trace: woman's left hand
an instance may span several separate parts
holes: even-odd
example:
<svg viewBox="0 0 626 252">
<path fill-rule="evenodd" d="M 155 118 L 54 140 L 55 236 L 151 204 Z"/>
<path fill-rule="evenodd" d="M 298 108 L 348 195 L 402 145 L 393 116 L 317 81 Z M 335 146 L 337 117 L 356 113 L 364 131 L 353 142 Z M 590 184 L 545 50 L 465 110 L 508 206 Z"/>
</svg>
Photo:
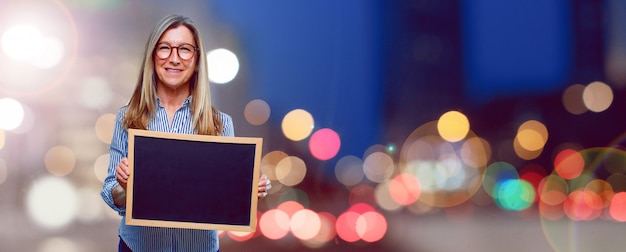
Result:
<svg viewBox="0 0 626 252">
<path fill-rule="evenodd" d="M 268 193 L 272 186 L 271 185 L 271 180 L 266 176 L 268 175 L 262 174 L 259 180 L 258 187 L 258 197 L 261 198 L 265 197 L 269 194 Z"/>
</svg>

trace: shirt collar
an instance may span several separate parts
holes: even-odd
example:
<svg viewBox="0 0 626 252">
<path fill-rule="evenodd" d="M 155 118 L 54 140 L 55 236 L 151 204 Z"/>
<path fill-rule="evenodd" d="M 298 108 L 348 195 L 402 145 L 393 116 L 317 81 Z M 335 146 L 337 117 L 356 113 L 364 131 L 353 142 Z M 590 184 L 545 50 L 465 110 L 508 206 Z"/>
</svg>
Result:
<svg viewBox="0 0 626 252">
<path fill-rule="evenodd" d="M 181 107 L 189 106 L 190 102 L 191 102 L 192 96 L 190 95 L 189 97 L 185 99 Z M 157 96 L 156 97 L 158 106 L 161 107 L 162 107 L 161 103 L 161 99 Z"/>
</svg>

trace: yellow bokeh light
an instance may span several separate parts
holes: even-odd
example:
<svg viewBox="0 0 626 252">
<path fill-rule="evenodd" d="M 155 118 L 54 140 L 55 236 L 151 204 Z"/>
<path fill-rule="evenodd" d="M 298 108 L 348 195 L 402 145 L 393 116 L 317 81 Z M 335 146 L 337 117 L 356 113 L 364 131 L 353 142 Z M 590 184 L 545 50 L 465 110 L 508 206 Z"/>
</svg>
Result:
<svg viewBox="0 0 626 252">
<path fill-rule="evenodd" d="M 597 112 L 601 112 L 609 108 L 613 101 L 613 93 L 611 88 L 606 84 L 598 81 L 590 83 L 584 90 L 583 93 L 583 100 L 586 106 L 590 111 Z"/>
<path fill-rule="evenodd" d="M 518 132 L 517 136 L 519 144 L 525 149 L 531 151 L 535 151 L 541 149 L 544 145 L 544 141 L 542 135 L 536 131 L 531 129 L 525 129 Z"/>
<path fill-rule="evenodd" d="M 437 128 L 440 136 L 445 140 L 451 142 L 457 142 L 465 138 L 470 130 L 470 126 L 468 118 L 463 114 L 457 111 L 450 111 L 443 114 L 439 119 L 437 123 Z"/>
<path fill-rule="evenodd" d="M 518 128 L 516 136 L 513 143 L 514 150 L 517 155 L 521 158 L 526 160 L 530 160 L 538 157 L 541 153 L 547 141 L 548 137 L 548 131 L 545 125 L 539 121 L 533 120 L 528 120 L 521 124 Z"/>
<path fill-rule="evenodd" d="M 296 109 L 291 111 L 284 117 L 282 122 L 281 127 L 285 136 L 289 139 L 295 141 L 299 141 L 304 139 L 308 137 L 311 133 L 314 127 L 314 121 L 312 115 L 308 112 L 304 110 L 300 109 Z"/>
<path fill-rule="evenodd" d="M 541 149 L 533 151 L 527 149 L 521 146 L 519 142 L 519 138 L 516 137 L 513 142 L 513 149 L 515 153 L 518 157 L 523 159 L 526 160 L 532 160 L 538 157 L 542 153 L 543 149 Z"/>
</svg>

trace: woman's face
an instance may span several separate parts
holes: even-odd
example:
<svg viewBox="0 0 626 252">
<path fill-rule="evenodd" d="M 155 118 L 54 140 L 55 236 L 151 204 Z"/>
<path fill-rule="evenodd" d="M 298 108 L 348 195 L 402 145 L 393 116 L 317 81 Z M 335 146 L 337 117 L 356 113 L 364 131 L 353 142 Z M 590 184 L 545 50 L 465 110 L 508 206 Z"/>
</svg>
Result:
<svg viewBox="0 0 626 252">
<path fill-rule="evenodd" d="M 155 70 L 157 77 L 157 85 L 162 88 L 175 89 L 184 88 L 188 91 L 189 81 L 195 70 L 198 55 L 195 49 L 196 45 L 193 34 L 190 29 L 183 25 L 167 30 L 161 37 L 155 48 L 154 63 Z M 172 53 L 167 56 L 168 47 Z M 192 51 L 188 52 L 190 48 Z"/>
</svg>

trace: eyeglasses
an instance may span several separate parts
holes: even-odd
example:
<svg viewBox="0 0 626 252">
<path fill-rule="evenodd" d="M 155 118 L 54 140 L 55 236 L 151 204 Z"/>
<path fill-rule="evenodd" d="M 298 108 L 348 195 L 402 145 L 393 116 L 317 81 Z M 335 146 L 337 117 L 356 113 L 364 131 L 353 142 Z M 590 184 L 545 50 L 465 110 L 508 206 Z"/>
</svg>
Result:
<svg viewBox="0 0 626 252">
<path fill-rule="evenodd" d="M 195 54 L 197 48 L 190 44 L 185 43 L 178 46 L 172 46 L 167 43 L 159 43 L 156 48 L 155 51 L 156 56 L 161 59 L 165 59 L 169 58 L 173 49 L 177 49 L 177 53 L 180 58 L 184 60 L 188 60 L 192 58 Z"/>
</svg>

